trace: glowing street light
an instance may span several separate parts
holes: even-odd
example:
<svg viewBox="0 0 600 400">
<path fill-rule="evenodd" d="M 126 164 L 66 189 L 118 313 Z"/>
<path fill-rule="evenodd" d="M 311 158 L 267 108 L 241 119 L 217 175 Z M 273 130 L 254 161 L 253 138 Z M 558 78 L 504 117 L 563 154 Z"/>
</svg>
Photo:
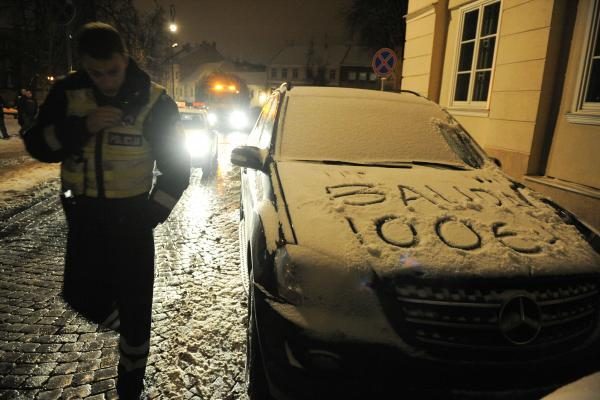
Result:
<svg viewBox="0 0 600 400">
<path fill-rule="evenodd" d="M 177 24 L 173 22 L 169 24 L 169 30 L 174 33 L 177 32 L 178 28 Z"/>
</svg>

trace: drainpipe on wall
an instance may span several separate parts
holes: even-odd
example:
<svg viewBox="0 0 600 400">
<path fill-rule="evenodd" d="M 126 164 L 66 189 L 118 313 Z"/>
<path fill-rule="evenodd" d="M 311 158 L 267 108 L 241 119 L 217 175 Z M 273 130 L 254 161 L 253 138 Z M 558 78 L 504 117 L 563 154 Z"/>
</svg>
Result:
<svg viewBox="0 0 600 400">
<path fill-rule="evenodd" d="M 435 22 L 432 53 L 430 71 L 429 87 L 427 97 L 433 101 L 439 103 L 442 83 L 445 51 L 447 40 L 447 34 L 449 19 L 448 0 L 440 0 L 433 4 L 435 11 Z"/>
</svg>

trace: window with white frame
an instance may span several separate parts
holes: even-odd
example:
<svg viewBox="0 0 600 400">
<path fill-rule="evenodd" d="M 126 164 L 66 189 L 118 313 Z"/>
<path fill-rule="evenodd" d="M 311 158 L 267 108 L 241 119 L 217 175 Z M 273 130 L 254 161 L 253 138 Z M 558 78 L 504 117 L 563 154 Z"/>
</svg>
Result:
<svg viewBox="0 0 600 400">
<path fill-rule="evenodd" d="M 486 1 L 477 3 L 461 10 L 461 22 L 458 43 L 458 55 L 454 78 L 453 99 L 454 105 L 471 105 L 484 107 L 488 99 L 491 84 L 497 40 L 500 14 L 500 1 Z"/>
<path fill-rule="evenodd" d="M 584 42 L 583 63 L 579 81 L 579 95 L 577 99 L 576 110 L 587 114 L 591 114 L 600 116 L 600 20 L 600 0 L 591 1 L 590 12 L 588 15 L 586 38 Z"/>
</svg>

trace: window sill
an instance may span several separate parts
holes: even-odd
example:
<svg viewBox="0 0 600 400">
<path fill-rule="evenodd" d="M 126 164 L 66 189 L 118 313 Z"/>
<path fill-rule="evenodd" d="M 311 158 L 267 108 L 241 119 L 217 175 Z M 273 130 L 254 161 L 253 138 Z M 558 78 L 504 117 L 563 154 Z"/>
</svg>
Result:
<svg viewBox="0 0 600 400">
<path fill-rule="evenodd" d="M 571 182 L 565 181 L 558 179 L 545 176 L 537 176 L 527 175 L 523 177 L 525 181 L 533 182 L 539 184 L 560 189 L 565 191 L 582 195 L 593 198 L 600 199 L 600 190 L 587 186 L 578 184 Z"/>
<path fill-rule="evenodd" d="M 567 113 L 566 118 L 568 122 L 576 124 L 595 125 L 600 125 L 600 115 L 596 114 L 587 114 L 580 112 L 574 112 L 572 113 Z"/>
<path fill-rule="evenodd" d="M 460 108 L 448 107 L 444 109 L 454 116 L 455 115 L 462 116 L 481 117 L 485 117 L 485 118 L 489 117 L 489 109 L 478 109 Z"/>
</svg>

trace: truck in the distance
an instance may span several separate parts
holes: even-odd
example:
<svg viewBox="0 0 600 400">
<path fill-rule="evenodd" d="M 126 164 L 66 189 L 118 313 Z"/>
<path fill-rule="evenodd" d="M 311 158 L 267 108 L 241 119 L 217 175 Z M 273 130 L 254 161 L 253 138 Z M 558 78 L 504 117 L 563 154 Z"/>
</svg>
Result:
<svg viewBox="0 0 600 400">
<path fill-rule="evenodd" d="M 249 115 L 250 103 L 250 97 L 248 88 L 244 81 L 235 75 L 215 71 L 202 80 L 196 92 L 196 100 L 205 104 L 208 112 L 209 123 L 222 133 L 227 133 L 233 131 L 245 131 L 251 128 L 251 123 Z"/>
</svg>

